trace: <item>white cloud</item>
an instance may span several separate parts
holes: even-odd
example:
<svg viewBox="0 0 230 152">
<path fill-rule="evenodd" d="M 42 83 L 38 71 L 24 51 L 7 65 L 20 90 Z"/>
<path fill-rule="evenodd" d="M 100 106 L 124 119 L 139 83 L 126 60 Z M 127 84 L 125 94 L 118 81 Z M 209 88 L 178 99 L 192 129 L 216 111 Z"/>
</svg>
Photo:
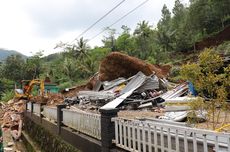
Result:
<svg viewBox="0 0 230 152">
<path fill-rule="evenodd" d="M 31 52 L 35 52 L 41 50 L 45 50 L 45 55 L 57 52 L 58 51 L 53 49 L 58 42 L 62 41 L 66 42 L 71 41 L 93 23 L 117 4 L 121 1 L 109 0 L 56 0 L 0 0 L 0 18 L 1 22 L 0 27 L 0 48 L 14 49 L 27 55 L 31 55 Z M 145 4 L 113 27 L 119 30 L 122 25 L 126 25 L 133 29 L 135 28 L 137 23 L 143 20 L 147 20 L 151 25 L 155 25 L 160 18 L 162 9 L 164 2 L 171 10 L 174 4 L 174 0 L 150 0 Z M 122 5 L 100 22 L 92 29 L 83 36 L 88 39 L 90 38 L 99 32 L 105 27 L 111 24 L 132 9 L 144 1 L 145 0 L 127 0 Z M 102 34 L 90 42 L 91 45 L 101 45 Z"/>
</svg>

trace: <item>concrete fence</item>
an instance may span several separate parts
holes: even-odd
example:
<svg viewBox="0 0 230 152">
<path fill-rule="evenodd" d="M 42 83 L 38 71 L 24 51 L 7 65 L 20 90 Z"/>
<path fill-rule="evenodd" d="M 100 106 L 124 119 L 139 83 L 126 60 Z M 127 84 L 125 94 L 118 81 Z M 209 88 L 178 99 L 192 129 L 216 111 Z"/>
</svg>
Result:
<svg viewBox="0 0 230 152">
<path fill-rule="evenodd" d="M 41 104 L 35 104 L 34 102 L 33 107 L 33 113 L 39 116 L 41 113 Z M 30 102 L 30 104 L 31 104 L 31 103 Z"/>
<path fill-rule="evenodd" d="M 181 126 L 159 122 L 152 122 L 137 120 L 130 120 L 118 118 L 114 118 L 115 124 L 115 142 L 117 146 L 124 149 L 128 151 L 149 152 L 167 151 L 168 152 L 212 152 L 210 151 L 223 152 L 223 151 L 230 152 L 230 134 L 226 133 L 217 133 L 217 132 L 200 129 Z"/>
<path fill-rule="evenodd" d="M 86 134 L 93 137 L 99 139 L 100 141 L 101 137 L 101 116 L 98 114 L 89 113 L 77 111 L 70 110 L 66 109 L 62 109 L 63 113 L 63 119 L 62 123 L 67 126 L 78 131 Z"/>
<path fill-rule="evenodd" d="M 55 122 L 57 122 L 57 107 L 53 107 L 43 106 L 43 108 L 42 115 L 49 120 Z"/>
<path fill-rule="evenodd" d="M 111 151 L 112 149 L 116 151 L 126 151 L 115 146 L 112 141 L 115 139 L 114 123 L 111 118 L 117 117 L 118 110 L 116 109 L 101 110 L 99 114 L 91 113 L 80 111 L 75 111 L 67 109 L 65 105 L 58 105 L 55 107 L 45 106 L 44 104 L 29 102 L 26 105 L 25 116 L 29 119 L 42 126 L 46 129 L 52 133 L 61 137 L 67 142 L 74 146 L 78 149 L 89 152 L 91 151 L 94 152 L 100 151 L 105 152 Z M 97 149 L 100 144 L 100 150 Z"/>
<path fill-rule="evenodd" d="M 26 104 L 26 110 L 30 112 L 31 112 L 32 104 L 33 103 L 29 102 Z"/>
<path fill-rule="evenodd" d="M 91 113 L 80 111 L 75 111 L 67 109 L 65 105 L 58 105 L 55 107 L 49 107 L 42 104 L 32 103 L 27 103 L 25 113 L 28 119 L 34 120 L 40 125 L 44 127 L 51 132 L 58 135 L 64 140 L 82 151 L 93 152 L 100 151 L 105 152 L 114 151 L 127 151 L 150 152 L 156 152 L 160 151 L 169 152 L 214 152 L 230 152 L 230 134 L 225 133 L 221 133 L 182 126 L 171 123 L 169 124 L 158 121 L 132 120 L 117 117 L 118 109 L 100 109 L 100 114 Z M 91 144 L 91 150 L 89 147 Z"/>
</svg>

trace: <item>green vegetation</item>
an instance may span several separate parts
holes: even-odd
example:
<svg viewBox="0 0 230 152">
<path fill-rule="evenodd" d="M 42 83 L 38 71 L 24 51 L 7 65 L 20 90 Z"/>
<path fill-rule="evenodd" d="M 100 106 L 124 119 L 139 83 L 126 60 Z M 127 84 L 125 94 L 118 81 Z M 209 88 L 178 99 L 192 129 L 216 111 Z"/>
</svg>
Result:
<svg viewBox="0 0 230 152">
<path fill-rule="evenodd" d="M 190 81 L 194 84 L 200 95 L 202 97 L 208 98 L 208 101 L 206 101 L 202 98 L 192 102 L 191 106 L 195 111 L 200 110 L 206 110 L 208 114 L 207 115 L 208 120 L 211 122 L 213 130 L 220 127 L 218 124 L 222 122 L 221 126 L 226 123 L 227 112 L 229 112 L 228 103 L 226 102 L 227 98 L 230 85 L 229 83 L 230 79 L 230 66 L 223 68 L 224 63 L 221 57 L 214 52 L 212 49 L 207 49 L 199 55 L 198 63 L 190 63 L 182 66 L 181 73 L 182 77 L 186 80 Z M 225 113 L 225 118 L 221 120 L 220 117 L 222 112 Z"/>
<path fill-rule="evenodd" d="M 193 56 L 189 56 L 193 53 L 195 43 L 222 30 L 230 25 L 230 0 L 212 0 L 208 1 L 200 0 L 190 0 L 190 5 L 188 6 L 183 5 L 179 0 L 175 0 L 175 4 L 171 13 L 165 4 L 164 7 L 163 5 L 161 18 L 155 28 L 151 26 L 148 21 L 140 21 L 134 30 L 124 25 L 121 27 L 122 31 L 116 38 L 115 34 L 117 29 L 106 28 L 107 32 L 102 41 L 104 45 L 100 47 L 90 48 L 87 43 L 87 39 L 81 38 L 73 44 L 59 43 L 57 47 L 62 48 L 64 52 L 43 57 L 43 52 L 40 51 L 29 58 L 24 58 L 19 55 L 11 55 L 4 62 L 0 64 L 0 95 L 7 90 L 13 89 L 7 86 L 5 79 L 15 82 L 18 82 L 23 79 L 45 78 L 47 76 L 51 77 L 52 82 L 57 83 L 62 88 L 68 87 L 85 82 L 85 80 L 97 72 L 101 61 L 109 52 L 116 50 L 141 59 L 145 60 L 150 63 L 157 64 L 175 64 L 180 65 Z M 217 48 L 220 52 L 229 53 L 229 42 L 227 42 Z M 172 73 L 177 76 L 179 67 L 173 69 Z"/>
<path fill-rule="evenodd" d="M 8 101 L 14 97 L 14 91 L 12 90 L 6 90 L 6 91 L 2 93 L 2 97 L 1 100 L 6 102 L 7 101 Z"/>
<path fill-rule="evenodd" d="M 215 49 L 218 53 L 226 55 L 230 55 L 230 41 L 227 41 L 217 47 Z"/>
</svg>

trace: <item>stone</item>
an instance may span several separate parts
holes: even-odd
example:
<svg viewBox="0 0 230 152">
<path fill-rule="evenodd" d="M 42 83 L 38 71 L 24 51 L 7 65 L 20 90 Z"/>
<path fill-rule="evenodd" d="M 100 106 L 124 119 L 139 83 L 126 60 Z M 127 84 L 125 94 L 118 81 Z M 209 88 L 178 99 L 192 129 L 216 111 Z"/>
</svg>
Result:
<svg viewBox="0 0 230 152">
<path fill-rule="evenodd" d="M 8 142 L 7 145 L 7 147 L 10 147 L 14 145 L 14 143 L 12 142 Z"/>
</svg>

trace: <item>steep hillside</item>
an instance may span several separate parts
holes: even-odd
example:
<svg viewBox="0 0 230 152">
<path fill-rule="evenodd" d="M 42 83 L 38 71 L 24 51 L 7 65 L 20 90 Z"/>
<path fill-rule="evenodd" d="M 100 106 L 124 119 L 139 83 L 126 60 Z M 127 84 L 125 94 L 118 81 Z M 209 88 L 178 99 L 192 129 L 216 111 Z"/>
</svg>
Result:
<svg viewBox="0 0 230 152">
<path fill-rule="evenodd" d="M 8 57 L 9 56 L 15 54 L 20 54 L 23 58 L 27 58 L 28 57 L 16 51 L 12 50 L 8 50 L 0 48 L 0 61 L 2 61 Z"/>
<path fill-rule="evenodd" d="M 204 50 L 202 49 L 207 48 L 217 46 L 221 44 L 226 41 L 230 41 L 230 25 L 223 30 L 217 33 L 216 34 L 209 37 L 205 38 L 201 41 L 196 43 L 195 46 L 197 50 Z"/>
</svg>

